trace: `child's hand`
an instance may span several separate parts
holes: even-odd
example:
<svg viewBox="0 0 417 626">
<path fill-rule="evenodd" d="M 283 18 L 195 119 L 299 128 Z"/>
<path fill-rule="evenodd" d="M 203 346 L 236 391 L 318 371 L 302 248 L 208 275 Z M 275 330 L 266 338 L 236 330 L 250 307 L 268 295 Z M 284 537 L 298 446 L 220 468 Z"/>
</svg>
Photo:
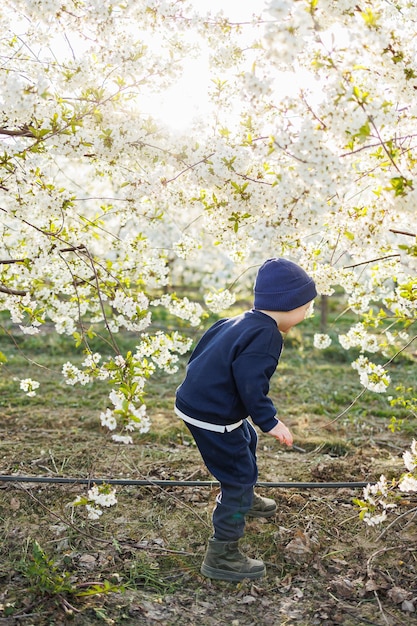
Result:
<svg viewBox="0 0 417 626">
<path fill-rule="evenodd" d="M 282 443 L 288 446 L 292 446 L 293 442 L 293 437 L 290 431 L 283 422 L 279 421 L 277 425 L 271 430 L 267 433 L 276 438 Z"/>
</svg>

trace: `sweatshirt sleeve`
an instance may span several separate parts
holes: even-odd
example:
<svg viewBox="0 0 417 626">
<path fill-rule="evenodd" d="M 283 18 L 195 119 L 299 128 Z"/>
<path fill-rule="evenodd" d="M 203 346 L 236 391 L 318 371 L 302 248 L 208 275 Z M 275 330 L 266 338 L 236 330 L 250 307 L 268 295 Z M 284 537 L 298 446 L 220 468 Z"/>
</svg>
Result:
<svg viewBox="0 0 417 626">
<path fill-rule="evenodd" d="M 272 401 L 268 396 L 270 380 L 277 367 L 278 361 L 271 355 L 252 353 L 249 354 L 243 353 L 233 362 L 233 373 L 240 397 L 254 423 L 264 432 L 267 432 L 274 428 L 278 422 L 276 415 L 277 411 Z"/>
</svg>

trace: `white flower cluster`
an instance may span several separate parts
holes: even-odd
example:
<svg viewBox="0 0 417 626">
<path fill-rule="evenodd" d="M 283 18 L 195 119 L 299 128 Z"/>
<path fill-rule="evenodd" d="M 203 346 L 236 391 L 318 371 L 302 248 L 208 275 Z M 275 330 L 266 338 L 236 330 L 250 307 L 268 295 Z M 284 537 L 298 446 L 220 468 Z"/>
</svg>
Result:
<svg viewBox="0 0 417 626">
<path fill-rule="evenodd" d="M 112 440 L 117 443 L 121 443 L 126 445 L 134 443 L 133 442 L 133 438 L 129 435 L 121 435 L 113 434 L 112 436 Z"/>
<path fill-rule="evenodd" d="M 24 379 L 20 380 L 20 389 L 24 391 L 28 397 L 34 397 L 36 394 L 36 390 L 40 387 L 40 383 L 37 381 L 30 379 L 32 378 L 26 378 L 28 379 Z"/>
<path fill-rule="evenodd" d="M 357 370 L 360 376 L 360 383 L 367 389 L 376 393 L 385 393 L 391 381 L 390 377 L 383 366 L 370 362 L 368 358 L 362 355 L 352 363 L 352 367 Z"/>
<path fill-rule="evenodd" d="M 195 258 L 197 253 L 202 247 L 200 242 L 192 237 L 188 235 L 184 234 L 178 241 L 173 244 L 173 249 L 177 256 L 183 259 L 191 259 Z"/>
<path fill-rule="evenodd" d="M 150 420 L 146 412 L 146 406 L 142 401 L 143 392 L 147 378 L 153 374 L 157 366 L 170 374 L 177 370 L 178 354 L 184 354 L 190 347 L 193 340 L 185 338 L 176 331 L 169 335 L 159 330 L 154 336 L 142 334 L 140 343 L 136 348 L 136 353 L 127 359 L 119 355 L 105 366 L 106 370 L 115 383 L 120 385 L 118 390 L 113 389 L 108 396 L 114 408 L 108 408 L 99 415 L 102 426 L 107 428 L 111 431 L 115 431 L 120 424 L 125 431 L 143 433 L 148 432 L 150 425 Z M 130 444 L 134 442 L 130 435 L 114 433 L 111 439 L 118 443 Z"/>
<path fill-rule="evenodd" d="M 96 485 L 89 489 L 86 496 L 78 496 L 69 506 L 86 506 L 88 520 L 98 520 L 104 512 L 101 507 L 108 508 L 117 504 L 116 491 L 106 484 Z"/>
<path fill-rule="evenodd" d="M 329 264 L 324 263 L 317 266 L 311 273 L 314 279 L 318 293 L 322 295 L 332 296 L 334 292 L 334 289 L 332 285 L 340 283 L 342 272 Z"/>
<path fill-rule="evenodd" d="M 209 293 L 205 293 L 204 300 L 209 310 L 215 313 L 219 313 L 226 310 L 230 307 L 235 303 L 236 299 L 235 295 L 228 290 L 224 289 L 216 292 L 212 291 Z"/>
<path fill-rule="evenodd" d="M 129 418 L 126 424 L 125 429 L 130 432 L 137 431 L 140 433 L 145 433 L 149 431 L 150 425 L 150 421 L 146 413 L 146 405 L 142 404 L 138 409 L 133 403 L 129 403 L 128 408 L 129 414 Z M 115 440 L 113 435 L 112 439 L 113 438 Z"/>
<path fill-rule="evenodd" d="M 105 412 L 101 412 L 100 417 L 101 425 L 111 431 L 115 430 L 117 427 L 117 421 L 112 410 L 108 408 L 107 408 Z"/>
<path fill-rule="evenodd" d="M 8 312 L 13 323 L 19 324 L 19 327 L 22 332 L 27 335 L 34 335 L 39 333 L 39 328 L 45 320 L 45 314 L 43 313 L 36 312 L 37 302 L 32 300 L 30 294 L 26 294 L 25 296 L 7 295 L 0 294 L 0 306 L 0 310 L 4 310 Z M 24 324 L 21 322 L 27 322 Z"/>
<path fill-rule="evenodd" d="M 399 487 L 400 491 L 407 492 L 417 492 L 417 441 L 413 440 L 410 451 L 405 451 L 403 455 L 404 464 L 408 472 L 403 475 L 400 479 L 399 483 Z"/>
<path fill-rule="evenodd" d="M 417 441 L 413 439 L 410 451 L 405 451 L 403 455 L 404 464 L 408 472 L 403 474 L 398 481 L 392 480 L 389 485 L 384 475 L 381 475 L 380 480 L 373 485 L 367 485 L 363 491 L 363 500 L 355 500 L 356 504 L 360 507 L 361 511 L 360 516 L 363 521 L 371 526 L 379 525 L 386 520 L 388 511 L 396 507 L 394 500 L 396 486 L 402 492 L 417 492 Z"/>
<path fill-rule="evenodd" d="M 111 318 L 109 325 L 112 331 L 117 332 L 121 326 L 131 331 L 139 332 L 145 329 L 151 323 L 151 314 L 147 311 L 149 304 L 148 298 L 142 293 L 135 294 L 135 297 L 129 296 L 120 290 L 117 290 L 113 299 L 109 303 L 114 309 L 120 313 Z"/>
<path fill-rule="evenodd" d="M 203 313 L 203 309 L 199 303 L 190 301 L 187 297 L 179 298 L 173 294 L 164 294 L 161 298 L 151 301 L 152 306 L 163 306 L 173 315 L 185 320 L 189 321 L 192 326 L 197 326 L 200 324 Z"/>
<path fill-rule="evenodd" d="M 88 353 L 82 364 L 85 368 L 95 368 L 100 361 L 102 356 L 98 353 Z"/>
<path fill-rule="evenodd" d="M 81 370 L 74 365 L 70 361 L 64 363 L 62 369 L 63 374 L 66 384 L 74 386 L 79 383 L 84 386 L 90 382 L 91 378 L 89 374 Z"/>
<path fill-rule="evenodd" d="M 134 356 L 135 360 L 139 362 L 144 358 L 151 358 L 154 363 L 160 368 L 168 373 L 175 373 L 178 368 L 177 364 L 179 359 L 178 355 L 185 354 L 190 348 L 192 343 L 192 339 L 188 339 L 184 337 L 176 331 L 169 335 L 159 330 L 155 335 L 151 336 L 146 334 L 141 334 L 141 341 L 140 345 L 136 346 L 136 352 Z"/>
<path fill-rule="evenodd" d="M 24 325 L 19 325 L 19 327 L 23 334 L 30 335 L 35 335 L 39 333 L 40 332 L 40 328 L 39 328 L 42 324 L 42 322 L 37 320 L 32 320 L 31 324 L 23 326 Z"/>
<path fill-rule="evenodd" d="M 316 333 L 314 336 L 313 340 L 313 344 L 315 348 L 322 350 L 327 348 L 331 345 L 332 341 L 331 337 L 327 334 L 320 333 Z"/>
<path fill-rule="evenodd" d="M 339 342 L 345 350 L 355 347 L 357 347 L 364 351 L 373 353 L 378 351 L 379 347 L 379 343 L 377 337 L 367 332 L 363 323 L 358 323 L 351 327 L 348 333 L 339 335 Z"/>
<path fill-rule="evenodd" d="M 378 525 L 384 522 L 387 517 L 387 511 L 396 507 L 396 505 L 388 501 L 389 497 L 389 488 L 385 476 L 381 475 L 380 479 L 375 485 L 367 485 L 363 491 L 363 497 L 369 508 L 363 515 L 363 521 L 370 526 Z M 379 513 L 374 512 L 379 509 Z"/>
<path fill-rule="evenodd" d="M 149 431 L 150 425 L 150 420 L 146 413 L 146 407 L 142 401 L 144 389 L 147 380 L 155 371 L 157 366 L 168 373 L 174 373 L 178 367 L 178 356 L 188 351 L 192 343 L 192 339 L 186 338 L 176 331 L 169 334 L 158 331 L 154 335 L 142 334 L 140 343 L 136 347 L 135 354 L 128 353 L 125 357 L 119 354 L 100 365 L 101 357 L 99 353 L 88 352 L 82 364 L 83 370 L 68 362 L 63 365 L 63 373 L 66 383 L 70 385 L 80 384 L 85 385 L 92 382 L 96 379 L 101 380 L 109 379 L 115 387 L 109 394 L 109 398 L 113 406 L 101 412 L 100 419 L 101 425 L 111 431 L 115 431 L 120 426 L 124 431 L 144 433 Z M 132 436 L 113 432 L 112 440 L 118 443 L 129 444 L 133 442 Z"/>
<path fill-rule="evenodd" d="M 146 405 L 142 404 L 137 408 L 137 404 L 140 400 L 135 398 L 128 400 L 121 391 L 112 390 L 108 396 L 113 405 L 112 409 L 108 408 L 100 414 L 100 419 L 102 426 L 107 428 L 111 431 L 115 430 L 121 420 L 126 431 L 137 431 L 140 433 L 148 432 L 150 427 L 150 421 L 146 413 Z M 134 441 L 130 435 L 125 435 L 113 434 L 111 439 L 117 443 L 131 444 Z"/>
</svg>

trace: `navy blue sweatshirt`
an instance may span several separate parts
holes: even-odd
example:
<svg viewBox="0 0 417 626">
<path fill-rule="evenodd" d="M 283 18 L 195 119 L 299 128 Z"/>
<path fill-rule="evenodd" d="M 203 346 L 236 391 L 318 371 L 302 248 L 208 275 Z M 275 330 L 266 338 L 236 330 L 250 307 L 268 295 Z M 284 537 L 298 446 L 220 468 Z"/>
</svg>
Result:
<svg viewBox="0 0 417 626">
<path fill-rule="evenodd" d="M 281 334 L 275 321 L 268 315 L 253 309 L 235 317 L 220 320 L 207 330 L 194 349 L 187 366 L 185 379 L 178 388 L 176 394 L 176 407 L 187 416 L 205 422 L 222 425 L 232 424 L 249 416 L 262 431 L 267 432 L 274 428 L 278 422 L 273 402 L 268 396 L 270 379 L 275 371 L 281 354 L 283 342 Z"/>
</svg>

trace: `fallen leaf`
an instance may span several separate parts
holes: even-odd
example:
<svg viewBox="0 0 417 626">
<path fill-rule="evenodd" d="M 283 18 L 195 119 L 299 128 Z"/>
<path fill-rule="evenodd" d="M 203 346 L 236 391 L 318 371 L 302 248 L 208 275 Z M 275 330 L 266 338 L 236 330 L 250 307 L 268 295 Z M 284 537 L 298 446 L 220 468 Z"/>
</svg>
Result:
<svg viewBox="0 0 417 626">
<path fill-rule="evenodd" d="M 368 579 L 365 584 L 365 590 L 369 592 L 377 591 L 380 588 L 376 581 L 373 579 Z"/>
<path fill-rule="evenodd" d="M 79 561 L 79 565 L 87 569 L 93 569 L 96 565 L 96 559 L 93 555 L 85 554 L 80 557 Z"/>
<path fill-rule="evenodd" d="M 336 592 L 338 596 L 345 598 L 351 598 L 355 593 L 355 587 L 349 579 L 341 577 L 338 577 L 333 580 L 331 584 L 332 589 Z"/>
<path fill-rule="evenodd" d="M 412 595 L 411 592 L 404 589 L 400 587 L 395 586 L 388 590 L 387 595 L 390 599 L 390 600 L 396 604 L 399 604 L 405 601 L 410 599 L 411 595 Z"/>
<path fill-rule="evenodd" d="M 285 559 L 294 563 L 300 564 L 308 561 L 312 554 L 311 546 L 311 542 L 309 538 L 306 534 L 302 532 L 298 532 L 296 536 L 285 546 L 284 551 L 284 557 Z"/>
<path fill-rule="evenodd" d="M 10 501 L 10 508 L 11 510 L 16 511 L 20 508 L 20 502 L 18 498 L 12 497 Z"/>
</svg>

